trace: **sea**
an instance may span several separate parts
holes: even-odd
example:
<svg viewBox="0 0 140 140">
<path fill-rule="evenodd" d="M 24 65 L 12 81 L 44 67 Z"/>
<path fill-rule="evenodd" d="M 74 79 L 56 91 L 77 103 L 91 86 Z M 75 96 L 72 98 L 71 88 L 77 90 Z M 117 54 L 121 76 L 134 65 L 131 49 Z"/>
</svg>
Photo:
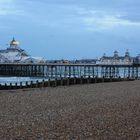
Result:
<svg viewBox="0 0 140 140">
<path fill-rule="evenodd" d="M 21 81 L 23 85 L 27 82 L 31 83 L 29 82 L 33 81 L 31 82 L 36 83 L 37 80 L 40 82 L 43 80 L 47 81 L 49 79 L 45 77 L 0 77 L 0 83 L 1 85 L 5 85 L 5 82 L 7 85 L 11 85 L 9 84 L 12 83 L 12 85 L 16 85 L 14 84 L 17 83 L 17 85 L 21 85 L 20 84 Z"/>
</svg>

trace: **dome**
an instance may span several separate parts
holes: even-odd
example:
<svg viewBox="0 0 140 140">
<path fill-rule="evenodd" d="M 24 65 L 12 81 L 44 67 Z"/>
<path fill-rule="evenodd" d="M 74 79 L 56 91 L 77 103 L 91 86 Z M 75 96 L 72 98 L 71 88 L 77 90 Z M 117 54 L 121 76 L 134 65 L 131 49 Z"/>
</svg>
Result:
<svg viewBox="0 0 140 140">
<path fill-rule="evenodd" d="M 12 45 L 19 45 L 19 42 L 15 41 L 10 44 Z"/>
<path fill-rule="evenodd" d="M 19 44 L 20 43 L 13 38 L 12 42 L 11 40 L 10 46 L 18 46 Z"/>
</svg>

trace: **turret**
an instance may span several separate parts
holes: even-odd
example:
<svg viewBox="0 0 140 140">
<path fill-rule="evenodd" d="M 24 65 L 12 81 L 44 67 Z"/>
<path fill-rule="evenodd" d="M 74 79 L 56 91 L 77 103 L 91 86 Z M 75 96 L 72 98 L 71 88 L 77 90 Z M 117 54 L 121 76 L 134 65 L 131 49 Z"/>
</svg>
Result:
<svg viewBox="0 0 140 140">
<path fill-rule="evenodd" d="M 114 57 L 117 58 L 118 56 L 118 52 L 116 51 L 114 51 Z"/>
<path fill-rule="evenodd" d="M 130 57 L 130 54 L 128 50 L 126 50 L 125 55 L 125 57 Z"/>
</svg>

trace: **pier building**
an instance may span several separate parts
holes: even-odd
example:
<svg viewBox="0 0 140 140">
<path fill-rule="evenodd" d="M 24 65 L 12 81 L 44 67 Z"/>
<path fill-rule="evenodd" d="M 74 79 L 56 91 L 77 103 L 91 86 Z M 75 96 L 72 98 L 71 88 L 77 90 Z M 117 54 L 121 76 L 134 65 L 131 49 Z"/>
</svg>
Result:
<svg viewBox="0 0 140 140">
<path fill-rule="evenodd" d="M 134 64 L 140 64 L 140 54 L 139 54 L 135 57 L 134 62 Z"/>
<path fill-rule="evenodd" d="M 33 57 L 27 53 L 24 49 L 20 48 L 19 45 L 20 43 L 13 38 L 8 47 L 9 48 L 3 49 L 5 50 L 0 50 L 0 63 L 41 63 L 46 61 L 41 57 Z"/>
<path fill-rule="evenodd" d="M 129 50 L 126 51 L 124 56 L 119 56 L 118 51 L 114 51 L 114 55 L 112 56 L 106 56 L 104 53 L 104 56 L 100 58 L 99 62 L 100 64 L 111 65 L 121 65 L 119 64 L 124 65 L 126 65 L 133 64 L 134 58 L 135 57 L 131 57 L 129 52 L 127 51 Z"/>
</svg>

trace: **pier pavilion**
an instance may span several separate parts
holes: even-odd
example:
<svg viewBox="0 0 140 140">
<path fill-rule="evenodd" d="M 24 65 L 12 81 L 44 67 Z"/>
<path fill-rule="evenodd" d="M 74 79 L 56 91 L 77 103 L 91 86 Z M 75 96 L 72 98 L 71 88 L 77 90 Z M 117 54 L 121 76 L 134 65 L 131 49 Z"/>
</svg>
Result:
<svg viewBox="0 0 140 140">
<path fill-rule="evenodd" d="M 106 64 L 113 65 L 126 65 L 133 64 L 133 62 L 135 58 L 130 56 L 130 54 L 128 50 L 126 51 L 124 56 L 119 56 L 119 55 L 118 51 L 114 51 L 114 55 L 112 56 L 106 56 L 106 55 L 105 53 L 103 57 L 101 57 L 101 59 L 99 61 L 100 64 L 108 65 Z"/>
</svg>

